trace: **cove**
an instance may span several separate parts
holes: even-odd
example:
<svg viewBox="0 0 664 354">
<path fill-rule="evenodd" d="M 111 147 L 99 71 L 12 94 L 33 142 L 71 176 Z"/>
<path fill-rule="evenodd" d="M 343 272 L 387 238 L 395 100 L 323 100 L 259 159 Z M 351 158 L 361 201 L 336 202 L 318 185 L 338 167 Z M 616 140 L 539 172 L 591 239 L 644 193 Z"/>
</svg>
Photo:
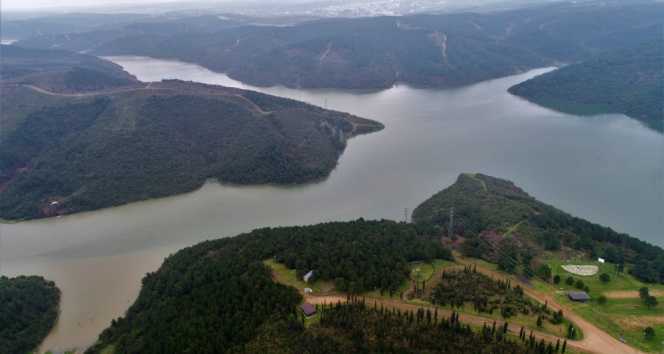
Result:
<svg viewBox="0 0 664 354">
<path fill-rule="evenodd" d="M 90 345 L 113 318 L 121 316 L 138 294 L 141 278 L 148 272 L 156 270 L 166 255 L 206 239 L 232 236 L 255 228 L 300 225 L 361 218 L 404 220 L 416 205 L 438 191 L 452 184 L 461 172 L 482 173 L 510 180 L 538 199 L 570 213 L 660 246 L 664 245 L 664 140 L 662 135 L 621 114 L 606 114 L 584 117 L 555 112 L 509 94 L 506 90 L 512 85 L 553 69 L 546 68 L 457 89 L 433 89 L 398 86 L 382 91 L 297 90 L 280 87 L 266 88 L 249 87 L 195 65 L 140 57 L 116 57 L 111 59 L 142 80 L 181 79 L 245 88 L 294 99 L 380 121 L 387 127 L 380 132 L 351 139 L 336 168 L 326 180 L 298 186 L 234 186 L 209 183 L 192 193 L 58 218 L 0 225 L 0 273 L 4 275 L 38 274 L 56 282 L 63 292 L 61 314 L 56 326 L 43 343 L 41 350 Z"/>
</svg>

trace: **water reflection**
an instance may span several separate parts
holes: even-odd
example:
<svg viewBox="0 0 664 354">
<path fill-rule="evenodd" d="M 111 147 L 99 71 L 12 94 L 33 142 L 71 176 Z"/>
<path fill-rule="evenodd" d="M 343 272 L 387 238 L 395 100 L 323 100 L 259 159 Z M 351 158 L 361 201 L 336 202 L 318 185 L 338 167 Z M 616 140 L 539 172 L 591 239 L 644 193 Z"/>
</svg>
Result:
<svg viewBox="0 0 664 354">
<path fill-rule="evenodd" d="M 540 69 L 519 75 L 452 90 L 413 88 L 401 85 L 382 91 L 295 90 L 279 87 L 261 89 L 249 87 L 195 65 L 144 58 L 111 58 L 144 82 L 172 78 L 253 89 L 295 99 L 381 121 L 386 127 L 385 131 L 352 139 L 333 173 L 325 181 L 299 186 L 237 186 L 206 184 L 197 192 L 65 217 L 0 226 L 0 273 L 8 275 L 39 274 L 55 281 L 63 291 L 62 313 L 56 328 L 46 340 L 43 348 L 90 344 L 113 317 L 121 316 L 138 292 L 141 277 L 147 272 L 155 270 L 165 256 L 183 247 L 208 239 L 235 235 L 258 227 L 312 224 L 327 221 L 363 218 L 403 220 L 404 208 L 411 209 L 434 193 L 452 184 L 461 172 L 479 172 L 511 180 L 535 197 L 573 214 L 660 245 L 664 244 L 664 220 L 664 142 L 661 135 L 620 114 L 607 114 L 584 118 L 555 112 L 510 95 L 505 90 L 510 86 L 551 69 Z"/>
</svg>

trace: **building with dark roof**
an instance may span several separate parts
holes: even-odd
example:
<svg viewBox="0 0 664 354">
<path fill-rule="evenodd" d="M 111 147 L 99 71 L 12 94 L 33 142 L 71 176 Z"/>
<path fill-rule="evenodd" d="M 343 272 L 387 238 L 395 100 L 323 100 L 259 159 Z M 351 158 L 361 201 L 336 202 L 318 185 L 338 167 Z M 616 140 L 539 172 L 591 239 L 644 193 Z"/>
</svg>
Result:
<svg viewBox="0 0 664 354">
<path fill-rule="evenodd" d="M 572 301 L 582 302 L 584 303 L 589 301 L 590 299 L 589 295 L 585 292 L 569 292 L 568 294 L 568 298 Z"/>
<path fill-rule="evenodd" d="M 306 318 L 310 318 L 316 316 L 317 314 L 317 312 L 311 303 L 307 302 L 300 306 L 301 310 Z"/>
</svg>

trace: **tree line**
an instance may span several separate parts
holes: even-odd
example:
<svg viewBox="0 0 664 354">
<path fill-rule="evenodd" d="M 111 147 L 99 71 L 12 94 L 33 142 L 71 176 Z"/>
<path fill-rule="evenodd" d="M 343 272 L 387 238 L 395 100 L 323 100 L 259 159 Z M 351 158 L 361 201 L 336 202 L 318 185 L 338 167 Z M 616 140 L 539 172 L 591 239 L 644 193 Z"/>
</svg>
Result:
<svg viewBox="0 0 664 354">
<path fill-rule="evenodd" d="M 335 222 L 303 227 L 265 228 L 235 237 L 203 242 L 184 249 L 168 257 L 158 271 L 148 274 L 142 281 L 142 287 L 137 300 L 121 318 L 113 320 L 110 327 L 101 333 L 98 344 L 89 351 L 95 353 L 111 345 L 117 352 L 208 352 L 231 353 L 242 352 L 247 345 L 266 336 L 265 330 L 276 327 L 300 328 L 289 321 L 299 321 L 299 311 L 296 307 L 302 299 L 296 289 L 273 282 L 270 271 L 262 261 L 274 258 L 298 269 L 317 269 L 321 278 L 329 277 L 351 291 L 360 292 L 379 285 L 389 289 L 407 278 L 407 262 L 412 260 L 445 257 L 451 258 L 451 253 L 437 242 L 428 238 L 426 230 L 411 225 L 387 221 L 365 221 L 361 219 L 350 222 Z"/>
<path fill-rule="evenodd" d="M 523 274 L 529 278 L 536 275 L 548 280 L 551 276 L 551 271 L 536 255 L 546 251 L 556 252 L 565 247 L 583 252 L 591 259 L 601 257 L 626 269 L 636 278 L 647 283 L 664 283 L 664 249 L 633 237 L 571 215 L 535 199 L 509 181 L 480 174 L 474 175 L 462 174 L 452 186 L 436 194 L 419 205 L 413 212 L 413 221 L 419 225 L 441 228 L 446 231 L 449 224 L 449 208 L 454 207 L 454 233 L 450 242 L 456 237 L 463 237 L 464 241 L 459 248 L 465 255 L 486 260 L 498 264 L 500 269 Z M 626 263 L 632 264 L 628 269 Z"/>
</svg>

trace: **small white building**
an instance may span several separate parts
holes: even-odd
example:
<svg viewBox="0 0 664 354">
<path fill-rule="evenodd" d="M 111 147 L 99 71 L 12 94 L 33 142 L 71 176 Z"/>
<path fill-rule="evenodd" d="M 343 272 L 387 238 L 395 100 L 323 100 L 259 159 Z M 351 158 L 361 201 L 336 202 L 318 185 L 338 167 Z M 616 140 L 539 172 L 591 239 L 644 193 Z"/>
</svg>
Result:
<svg viewBox="0 0 664 354">
<path fill-rule="evenodd" d="M 303 281 L 308 282 L 310 277 L 313 275 L 313 270 L 311 270 L 303 276 Z"/>
<path fill-rule="evenodd" d="M 605 262 L 606 261 L 602 258 L 598 258 L 598 262 L 604 264 Z"/>
</svg>

